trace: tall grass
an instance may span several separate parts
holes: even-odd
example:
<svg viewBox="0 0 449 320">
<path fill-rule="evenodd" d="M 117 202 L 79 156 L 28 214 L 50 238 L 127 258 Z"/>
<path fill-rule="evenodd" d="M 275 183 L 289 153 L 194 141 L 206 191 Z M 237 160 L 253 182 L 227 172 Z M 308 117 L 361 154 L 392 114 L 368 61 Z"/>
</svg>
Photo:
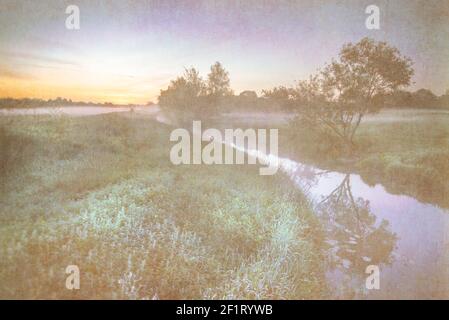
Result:
<svg viewBox="0 0 449 320">
<path fill-rule="evenodd" d="M 8 175 L 13 178 L 2 180 L 2 204 L 0 208 L 0 298 L 91 298 L 134 299 L 253 298 L 262 299 L 315 298 L 324 297 L 328 292 L 324 278 L 323 245 L 320 226 L 302 195 L 292 189 L 290 183 L 281 177 L 259 176 L 257 166 L 173 166 L 169 160 L 169 129 L 163 125 L 132 115 L 113 114 L 79 118 L 68 118 L 57 116 L 17 117 L 12 124 L 2 128 L 2 144 L 9 144 L 13 136 L 24 143 L 20 153 L 8 155 Z M 79 266 L 81 274 L 81 289 L 72 291 L 65 288 L 65 268 L 72 263 Z"/>
</svg>

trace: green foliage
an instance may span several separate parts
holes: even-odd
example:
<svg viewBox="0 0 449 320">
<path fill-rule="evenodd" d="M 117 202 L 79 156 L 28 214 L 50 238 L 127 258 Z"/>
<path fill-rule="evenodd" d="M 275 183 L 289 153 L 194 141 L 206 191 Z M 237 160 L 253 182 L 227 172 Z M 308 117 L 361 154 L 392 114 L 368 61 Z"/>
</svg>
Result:
<svg viewBox="0 0 449 320">
<path fill-rule="evenodd" d="M 269 101 L 283 110 L 290 112 L 294 112 L 297 107 L 297 102 L 298 97 L 297 92 L 294 88 L 288 88 L 283 86 L 279 86 L 274 88 L 270 90 L 263 90 L 262 92 L 263 96 L 269 100 Z"/>
<path fill-rule="evenodd" d="M 202 112 L 205 112 L 205 99 L 206 87 L 204 82 L 199 75 L 199 73 L 196 69 L 192 68 L 187 70 L 186 68 L 183 76 L 171 81 L 169 87 L 165 90 L 161 90 L 159 98 L 159 104 L 162 109 L 168 115 L 176 122 L 183 124 L 189 122 L 193 119 L 199 119 Z"/>
<path fill-rule="evenodd" d="M 171 118 L 174 122 L 184 125 L 193 120 L 203 119 L 218 114 L 223 111 L 222 108 L 224 103 L 229 101 L 225 99 L 233 94 L 230 85 L 229 74 L 218 61 L 211 68 L 206 83 L 200 76 L 198 71 L 194 68 L 186 69 L 183 76 L 179 77 L 175 80 L 172 80 L 169 86 L 166 90 L 162 90 L 158 99 L 159 104 L 166 115 Z"/>
<path fill-rule="evenodd" d="M 108 107 L 119 106 L 110 102 L 98 103 L 79 101 L 72 101 L 72 99 L 57 97 L 58 98 L 45 100 L 41 99 L 33 98 L 23 98 L 19 99 L 15 98 L 0 98 L 0 109 L 25 108 L 52 107 L 78 106 L 104 106 Z"/>
<path fill-rule="evenodd" d="M 297 110 L 299 121 L 307 124 L 312 128 L 316 128 L 332 134 L 340 138 L 348 147 L 351 152 L 354 145 L 353 140 L 356 132 L 362 120 L 367 114 L 377 112 L 383 101 L 382 97 L 400 87 L 409 85 L 413 72 L 411 60 L 402 56 L 398 50 L 384 42 L 377 42 L 367 37 L 355 44 L 349 43 L 344 45 L 339 54 L 338 60 L 333 60 L 322 69 L 318 74 L 310 76 L 309 80 L 299 81 L 296 88 L 286 88 L 280 87 L 266 93 L 266 95 L 278 101 L 283 101 L 284 108 Z"/>
<path fill-rule="evenodd" d="M 220 62 L 217 61 L 214 65 L 211 66 L 210 71 L 208 75 L 207 86 L 207 93 L 211 96 L 217 98 L 233 94 L 230 87 L 230 83 L 229 74 L 223 67 Z"/>
<path fill-rule="evenodd" d="M 386 96 L 384 100 L 384 104 L 386 107 L 401 108 L 420 108 L 425 109 L 438 108 L 449 109 L 449 94 L 445 94 L 440 96 L 435 95 L 431 90 L 425 89 L 420 89 L 414 92 L 410 92 L 402 90 L 397 90 Z"/>
</svg>

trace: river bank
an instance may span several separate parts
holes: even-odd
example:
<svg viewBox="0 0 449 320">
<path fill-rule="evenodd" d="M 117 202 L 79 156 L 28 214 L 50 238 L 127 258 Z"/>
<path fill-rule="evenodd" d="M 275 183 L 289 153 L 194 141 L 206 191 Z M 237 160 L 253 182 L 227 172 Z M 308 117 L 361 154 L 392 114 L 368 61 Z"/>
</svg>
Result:
<svg viewBox="0 0 449 320">
<path fill-rule="evenodd" d="M 405 110 L 400 110 L 397 114 L 389 110 L 384 114 L 380 114 L 370 118 L 361 124 L 355 139 L 356 148 L 353 154 L 346 154 L 339 146 L 339 141 L 321 134 L 315 130 L 303 128 L 297 125 L 293 126 L 285 125 L 280 131 L 281 142 L 280 147 L 284 153 L 303 162 L 315 165 L 321 168 L 351 173 L 358 173 L 368 185 L 374 185 L 381 182 L 389 193 L 409 195 L 423 202 L 434 204 L 449 209 L 449 160 L 449 114 L 445 112 L 421 112 L 417 114 L 413 109 L 407 118 Z M 396 114 L 397 120 L 393 121 Z"/>
</svg>

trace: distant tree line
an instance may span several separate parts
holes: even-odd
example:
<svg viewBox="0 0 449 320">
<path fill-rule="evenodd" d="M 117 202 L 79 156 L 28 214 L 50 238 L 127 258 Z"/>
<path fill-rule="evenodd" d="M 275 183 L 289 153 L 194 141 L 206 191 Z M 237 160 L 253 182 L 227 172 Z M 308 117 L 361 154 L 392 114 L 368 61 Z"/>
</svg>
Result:
<svg viewBox="0 0 449 320">
<path fill-rule="evenodd" d="M 249 90 L 245 90 L 236 96 L 231 88 L 229 73 L 219 61 L 211 66 L 210 71 L 204 80 L 200 75 L 198 70 L 193 67 L 185 69 L 183 74 L 170 82 L 169 86 L 165 89 L 162 89 L 158 98 L 158 104 L 164 112 L 171 120 L 180 124 L 186 124 L 195 119 L 203 119 L 216 116 L 225 113 L 237 111 L 270 111 L 279 110 L 278 106 L 266 96 L 259 97 L 255 91 Z"/>
<path fill-rule="evenodd" d="M 383 108 L 401 108 L 444 109 L 449 109 L 449 89 L 442 95 L 438 96 L 428 89 L 420 89 L 414 92 L 405 90 L 396 90 L 381 97 L 381 96 L 376 97 L 377 101 L 377 104 Z M 262 97 L 269 99 L 271 101 L 270 105 L 274 105 L 279 109 L 290 112 L 299 106 L 295 98 L 297 94 L 295 89 L 281 86 L 268 90 L 263 90 Z"/>
<path fill-rule="evenodd" d="M 385 97 L 384 102 L 384 107 L 407 108 L 440 108 L 449 109 L 449 88 L 443 95 L 439 96 L 435 95 L 431 90 L 425 89 L 420 89 L 414 92 L 411 92 L 403 90 L 398 90 Z"/>
<path fill-rule="evenodd" d="M 237 95 L 231 90 L 229 72 L 218 62 L 211 66 L 209 74 L 203 79 L 196 68 L 185 69 L 184 74 L 171 81 L 168 88 L 161 90 L 158 100 L 160 107 L 171 120 L 180 123 L 187 123 L 194 119 L 203 119 L 230 112 L 281 111 L 297 114 L 303 123 L 316 128 L 321 127 L 332 132 L 348 144 L 353 144 L 353 139 L 358 127 L 365 115 L 378 112 L 382 108 L 449 108 L 449 89 L 444 95 L 438 96 L 426 89 L 421 89 L 414 92 L 405 91 L 405 87 L 409 86 L 413 73 L 412 62 L 409 58 L 402 56 L 398 50 L 384 42 L 377 42 L 367 37 L 354 44 L 348 43 L 343 46 L 337 59 L 333 59 L 317 73 L 291 87 L 280 86 L 269 90 L 263 90 L 261 97 L 254 91 L 246 90 Z"/>
<path fill-rule="evenodd" d="M 58 97 L 54 99 L 43 100 L 45 99 L 29 98 L 16 99 L 14 98 L 0 98 L 0 108 L 25 108 L 48 107 L 54 107 L 77 106 L 89 106 L 112 107 L 121 107 L 125 106 L 130 107 L 136 106 L 132 104 L 122 105 L 114 104 L 111 102 L 98 103 L 90 102 L 78 101 L 74 101 L 64 98 Z M 145 105 L 149 106 L 154 104 L 153 102 L 149 102 Z"/>
</svg>

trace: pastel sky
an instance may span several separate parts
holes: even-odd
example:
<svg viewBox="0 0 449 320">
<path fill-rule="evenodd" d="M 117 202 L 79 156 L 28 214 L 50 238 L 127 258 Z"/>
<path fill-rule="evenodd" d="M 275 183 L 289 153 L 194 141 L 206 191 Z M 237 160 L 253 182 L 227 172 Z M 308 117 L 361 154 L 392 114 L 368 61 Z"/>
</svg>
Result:
<svg viewBox="0 0 449 320">
<path fill-rule="evenodd" d="M 258 91 L 280 85 L 293 85 L 295 80 L 304 79 L 336 55 L 344 43 L 357 41 L 366 36 L 388 42 L 414 61 L 415 75 L 411 89 L 428 88 L 441 95 L 449 86 L 449 0 L 413 1 L 409 0 L 381 1 L 376 0 L 332 1 L 249 1 L 132 1 L 94 0 L 46 1 L 0 0 L 0 97 L 32 97 L 48 99 L 59 96 L 84 101 L 124 103 L 144 103 L 151 100 L 156 101 L 160 90 L 168 85 L 170 80 L 182 73 L 184 67 L 196 66 L 205 77 L 214 61 L 220 61 L 230 73 L 232 87 L 236 93 L 249 89 Z M 79 5 L 81 16 L 81 30 L 69 30 L 65 28 L 66 7 L 72 4 Z M 380 30 L 368 30 L 365 26 L 365 8 L 372 3 L 380 7 Z"/>
</svg>

